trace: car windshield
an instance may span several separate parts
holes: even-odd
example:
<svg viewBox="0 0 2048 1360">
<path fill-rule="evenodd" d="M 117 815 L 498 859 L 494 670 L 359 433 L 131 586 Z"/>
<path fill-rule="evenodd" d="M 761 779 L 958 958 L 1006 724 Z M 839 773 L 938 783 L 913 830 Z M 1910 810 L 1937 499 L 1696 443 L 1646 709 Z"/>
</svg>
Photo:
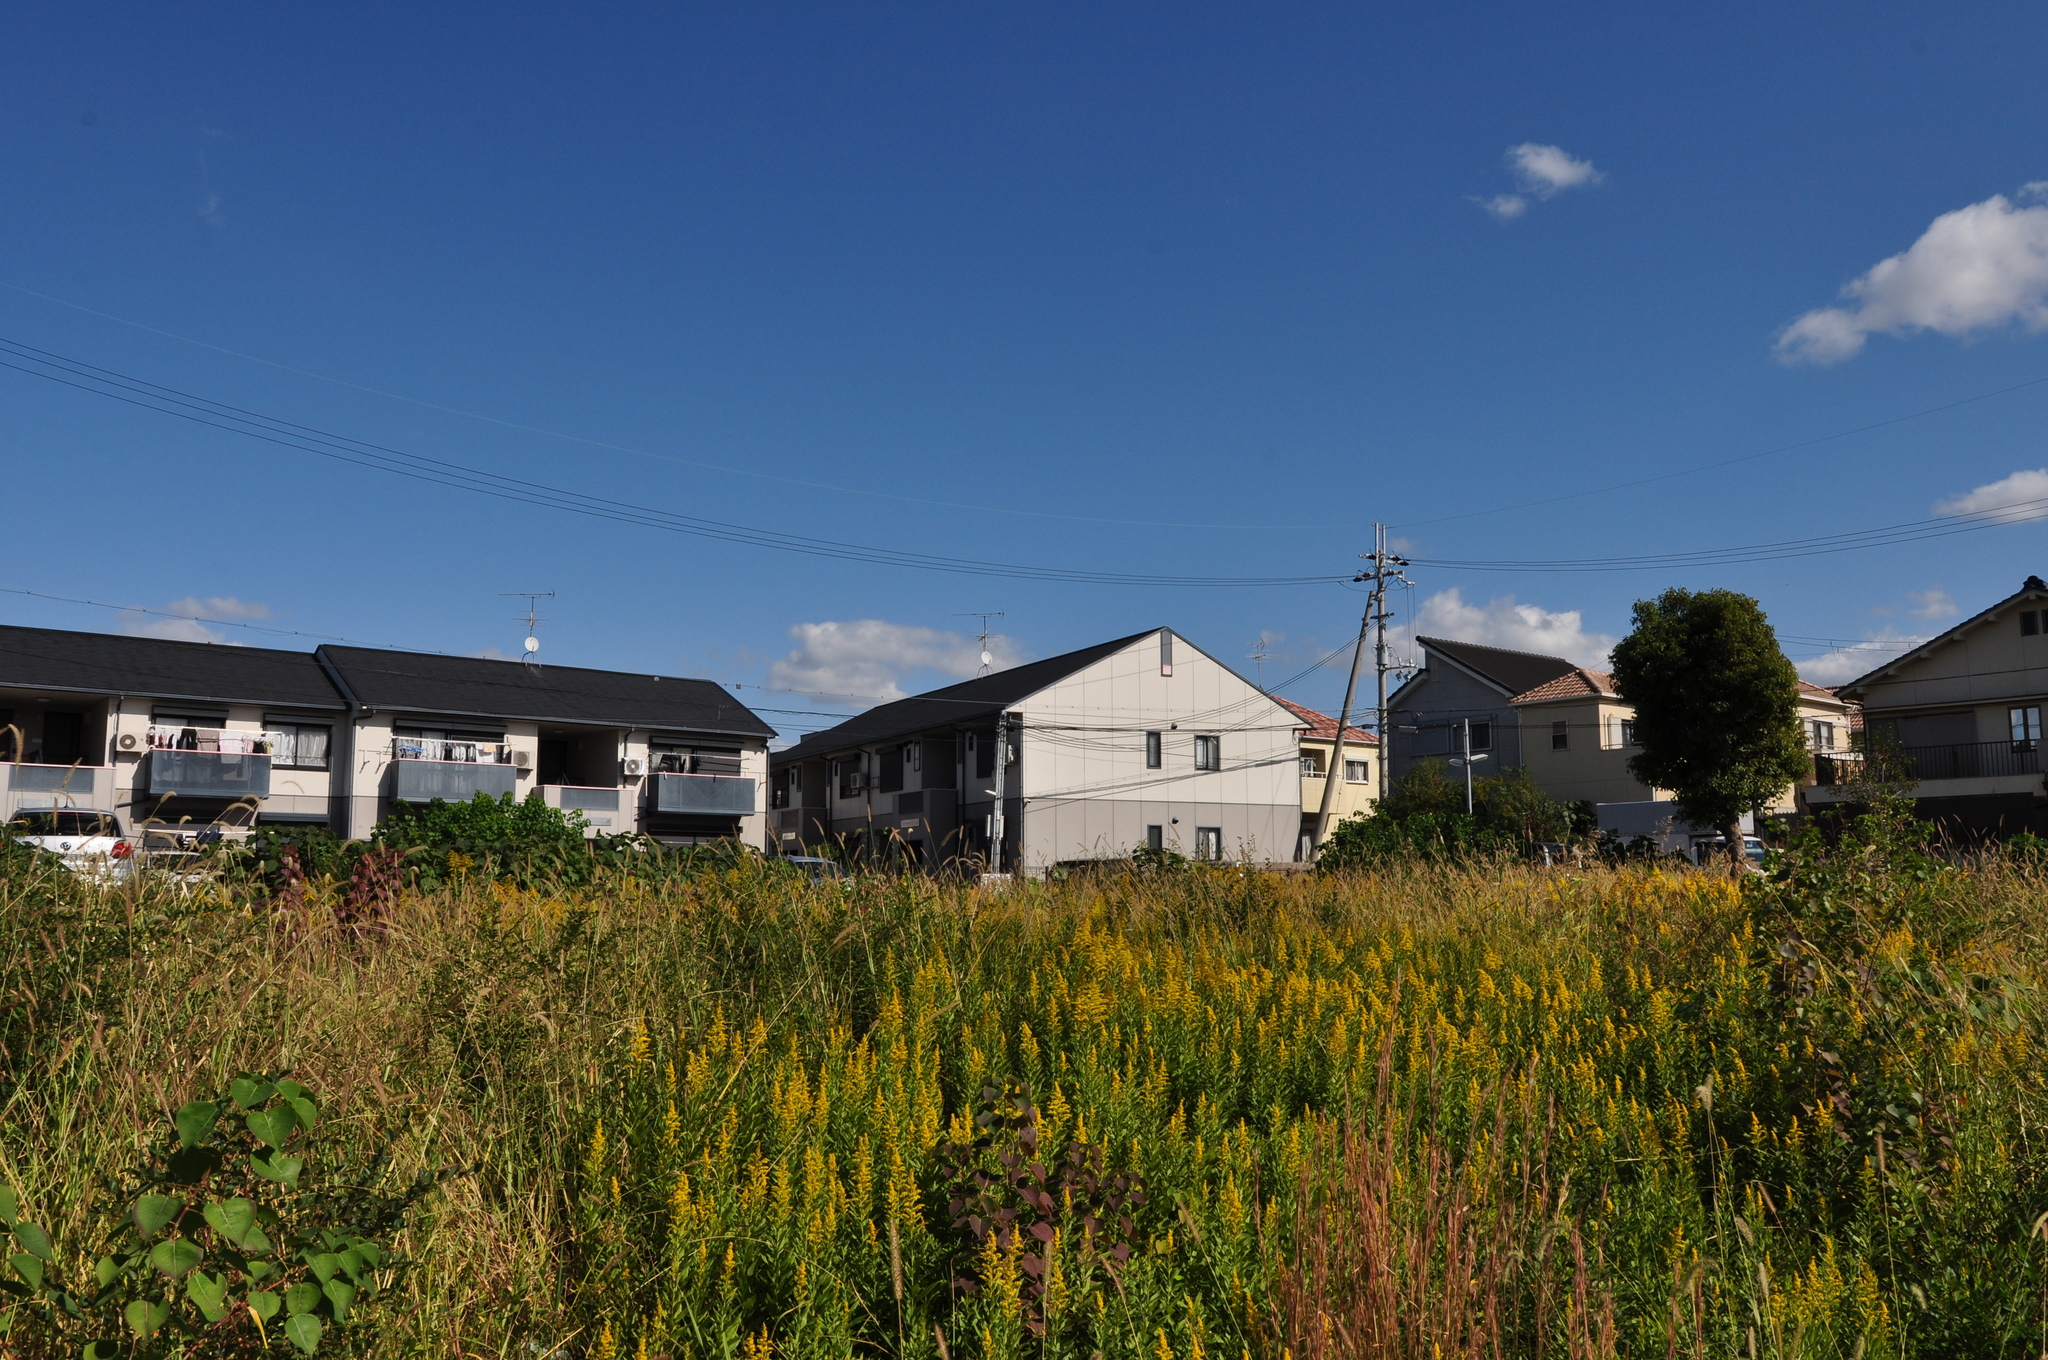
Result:
<svg viewBox="0 0 2048 1360">
<path fill-rule="evenodd" d="M 20 812 L 9 822 L 10 829 L 18 835 L 28 836 L 97 837 L 117 837 L 121 834 L 117 819 L 106 813 L 70 810 L 37 810 Z"/>
</svg>

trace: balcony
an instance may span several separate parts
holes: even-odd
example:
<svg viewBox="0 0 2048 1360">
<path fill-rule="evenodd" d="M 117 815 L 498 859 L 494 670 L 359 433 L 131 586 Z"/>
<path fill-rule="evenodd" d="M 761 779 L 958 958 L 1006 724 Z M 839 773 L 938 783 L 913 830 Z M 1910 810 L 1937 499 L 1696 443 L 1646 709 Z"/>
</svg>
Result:
<svg viewBox="0 0 2048 1360">
<path fill-rule="evenodd" d="M 1926 798 L 2040 792 L 2044 767 L 2038 743 L 2005 740 L 1898 748 L 1884 758 L 1884 768 L 1874 772 L 1880 780 L 1888 776 L 1913 783 L 1915 796 Z M 1853 784 L 1867 778 L 1860 753 L 1835 753 L 1816 757 L 1816 783 L 1807 794 L 1817 802 L 1837 802 L 1852 795 Z"/>
<path fill-rule="evenodd" d="M 695 814 L 727 817 L 748 815 L 758 811 L 756 781 L 750 777 L 730 775 L 660 773 L 653 776 L 653 810 L 660 813 Z"/>
<path fill-rule="evenodd" d="M 82 765 L 49 765 L 0 761 L 0 809 L 15 811 L 51 808 L 73 808 L 109 811 L 113 809 L 115 792 L 112 779 L 99 776 L 112 773 L 102 768 Z"/>
<path fill-rule="evenodd" d="M 270 794 L 272 757 L 266 753 L 179 749 L 153 749 L 148 758 L 147 790 L 150 794 L 219 799 L 267 798 Z"/>
<path fill-rule="evenodd" d="M 621 789 L 612 787 L 557 785 L 542 785 L 540 789 L 545 804 L 565 811 L 582 813 L 590 827 L 599 830 L 617 830 L 621 803 Z"/>
</svg>

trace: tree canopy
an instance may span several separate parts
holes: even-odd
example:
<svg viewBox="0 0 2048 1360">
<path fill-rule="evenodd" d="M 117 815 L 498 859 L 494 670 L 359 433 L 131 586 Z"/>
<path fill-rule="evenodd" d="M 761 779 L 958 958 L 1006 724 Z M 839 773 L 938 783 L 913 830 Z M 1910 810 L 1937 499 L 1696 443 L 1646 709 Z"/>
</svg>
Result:
<svg viewBox="0 0 2048 1360">
<path fill-rule="evenodd" d="M 1809 761 L 1798 716 L 1798 677 L 1756 599 L 1729 590 L 1691 591 L 1674 587 L 1655 599 L 1635 602 L 1633 631 L 1615 648 L 1612 665 L 1617 691 L 1635 710 L 1634 737 L 1642 751 L 1628 762 L 1632 773 L 1649 786 L 1672 790 L 1681 814 L 1694 824 L 1719 828 L 1739 854 L 1741 815 L 1767 806 L 1807 771 Z"/>
</svg>

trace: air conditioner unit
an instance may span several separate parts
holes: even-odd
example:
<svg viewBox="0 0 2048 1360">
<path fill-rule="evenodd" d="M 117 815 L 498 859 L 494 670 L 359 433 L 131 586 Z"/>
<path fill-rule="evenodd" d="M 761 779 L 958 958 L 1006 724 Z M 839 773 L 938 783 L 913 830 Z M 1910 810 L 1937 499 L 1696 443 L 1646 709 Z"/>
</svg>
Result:
<svg viewBox="0 0 2048 1360">
<path fill-rule="evenodd" d="M 517 769 L 526 769 L 530 766 L 532 757 L 529 751 L 522 749 L 513 749 L 511 763 Z"/>
<path fill-rule="evenodd" d="M 117 739 L 116 746 L 123 751 L 132 751 L 137 749 L 140 744 L 140 740 L 135 733 L 123 733 Z"/>
<path fill-rule="evenodd" d="M 626 777 L 638 777 L 643 773 L 644 763 L 640 758 L 628 758 L 623 761 L 623 770 Z"/>
<path fill-rule="evenodd" d="M 848 790 L 860 790 L 866 787 L 866 776 L 864 772 L 855 771 L 845 774 L 842 778 L 842 782 Z"/>
</svg>

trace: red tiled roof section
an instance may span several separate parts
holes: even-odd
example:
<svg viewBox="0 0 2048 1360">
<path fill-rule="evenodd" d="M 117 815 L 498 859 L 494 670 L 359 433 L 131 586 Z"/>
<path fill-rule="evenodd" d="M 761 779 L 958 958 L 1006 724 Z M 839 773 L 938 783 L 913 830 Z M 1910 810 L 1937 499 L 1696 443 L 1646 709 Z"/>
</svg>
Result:
<svg viewBox="0 0 2048 1360">
<path fill-rule="evenodd" d="M 1802 697 L 1834 702 L 1849 707 L 1855 707 L 1850 701 L 1841 699 L 1834 689 L 1816 685 L 1802 679 L 1797 682 Z"/>
<path fill-rule="evenodd" d="M 1570 672 L 1513 698 L 1511 702 L 1517 704 L 1594 697 L 1616 697 L 1616 688 L 1611 674 L 1585 668 L 1576 668 Z"/>
<path fill-rule="evenodd" d="M 1303 721 L 1308 727 L 1307 737 L 1334 742 L 1337 728 L 1336 719 L 1303 705 L 1277 696 L 1272 697 Z M 1346 728 L 1345 740 L 1347 744 L 1354 742 L 1371 745 L 1377 745 L 1377 738 L 1372 734 L 1354 725 Z"/>
</svg>

